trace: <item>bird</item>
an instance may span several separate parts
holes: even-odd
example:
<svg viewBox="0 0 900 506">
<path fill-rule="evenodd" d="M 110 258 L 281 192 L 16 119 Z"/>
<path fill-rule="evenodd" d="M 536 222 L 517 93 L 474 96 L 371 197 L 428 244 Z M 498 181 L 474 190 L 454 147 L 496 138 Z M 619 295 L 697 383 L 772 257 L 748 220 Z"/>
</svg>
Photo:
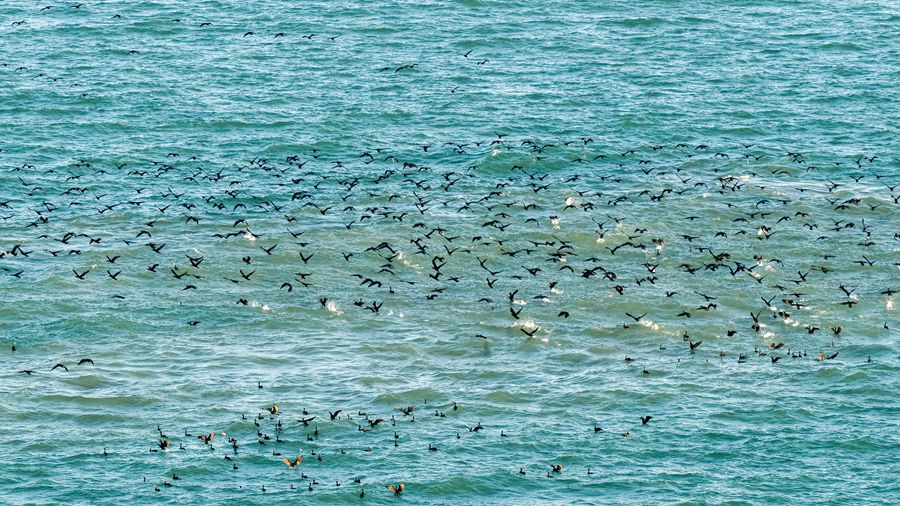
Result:
<svg viewBox="0 0 900 506">
<path fill-rule="evenodd" d="M 639 322 L 642 318 L 646 316 L 646 313 L 643 314 L 638 316 L 635 316 L 627 312 L 625 314 L 630 317 L 636 322 Z"/>
<path fill-rule="evenodd" d="M 653 417 L 654 416 L 642 416 L 641 419 L 641 424 L 643 425 L 647 425 Z"/>
<path fill-rule="evenodd" d="M 281 461 L 285 463 L 290 469 L 294 469 L 295 468 L 301 464 L 304 458 L 304 456 L 300 456 L 292 460 L 287 459 L 289 458 L 282 458 Z"/>
<path fill-rule="evenodd" d="M 391 491 L 392 492 L 396 495 L 400 495 L 405 489 L 405 485 L 404 483 L 400 483 L 396 486 L 392 485 L 388 485 L 386 486 L 387 490 Z"/>
<path fill-rule="evenodd" d="M 57 368 L 61 368 L 68 372 L 68 370 L 67 366 L 61 363 L 56 363 L 51 369 L 51 371 L 57 369 Z"/>
</svg>

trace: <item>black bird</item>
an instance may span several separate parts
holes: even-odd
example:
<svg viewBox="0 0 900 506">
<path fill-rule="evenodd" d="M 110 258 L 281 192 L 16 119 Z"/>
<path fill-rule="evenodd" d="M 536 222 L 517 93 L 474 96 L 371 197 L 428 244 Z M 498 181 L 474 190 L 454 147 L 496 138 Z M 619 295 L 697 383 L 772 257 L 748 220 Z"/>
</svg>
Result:
<svg viewBox="0 0 900 506">
<path fill-rule="evenodd" d="M 625 314 L 633 319 L 634 319 L 635 322 L 639 322 L 641 319 L 647 315 L 647 313 L 637 316 L 635 316 L 631 314 L 626 312 Z"/>
</svg>

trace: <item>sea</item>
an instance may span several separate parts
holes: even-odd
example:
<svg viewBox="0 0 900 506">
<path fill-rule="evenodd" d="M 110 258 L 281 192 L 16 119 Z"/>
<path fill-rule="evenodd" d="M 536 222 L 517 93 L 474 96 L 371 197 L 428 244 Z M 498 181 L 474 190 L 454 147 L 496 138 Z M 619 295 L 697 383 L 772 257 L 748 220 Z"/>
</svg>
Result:
<svg viewBox="0 0 900 506">
<path fill-rule="evenodd" d="M 900 505 L 900 318 L 895 307 L 900 277 L 900 3 L 874 0 L 684 1 L 349 1 L 2 0 L 0 21 L 0 504 L 481 504 Z"/>
</svg>

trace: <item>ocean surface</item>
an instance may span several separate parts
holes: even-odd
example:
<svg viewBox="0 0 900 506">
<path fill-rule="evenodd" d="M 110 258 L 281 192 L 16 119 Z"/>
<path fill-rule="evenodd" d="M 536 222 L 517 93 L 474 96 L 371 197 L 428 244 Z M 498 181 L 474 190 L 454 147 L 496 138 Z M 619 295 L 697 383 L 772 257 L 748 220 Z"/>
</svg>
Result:
<svg viewBox="0 0 900 506">
<path fill-rule="evenodd" d="M 895 306 L 900 283 L 900 3 L 875 1 L 365 2 L 90 1 L 49 4 L 3 0 L 0 17 L 0 504 L 900 504 L 900 320 Z"/>
</svg>

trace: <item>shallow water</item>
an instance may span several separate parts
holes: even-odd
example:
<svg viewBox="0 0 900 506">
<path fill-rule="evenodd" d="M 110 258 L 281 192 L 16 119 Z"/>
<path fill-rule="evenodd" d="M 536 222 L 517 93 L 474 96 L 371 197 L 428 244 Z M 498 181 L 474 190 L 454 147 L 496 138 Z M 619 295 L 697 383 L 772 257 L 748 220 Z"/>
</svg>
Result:
<svg viewBox="0 0 900 506">
<path fill-rule="evenodd" d="M 899 9 L 890 2 L 639 3 L 485 2 L 332 3 L 104 2 L 50 8 L 17 1 L 0 4 L 0 316 L 0 488 L 4 503 L 330 503 L 380 502 L 463 503 L 895 504 L 900 501 L 898 416 L 897 314 L 900 172 L 897 154 Z M 175 449 L 157 453 L 157 424 Z M 306 456 L 293 471 L 278 459 Z M 401 498 L 384 489 L 405 482 Z M 412 405 L 414 420 L 394 408 Z M 210 446 L 196 437 L 217 432 Z"/>
</svg>

